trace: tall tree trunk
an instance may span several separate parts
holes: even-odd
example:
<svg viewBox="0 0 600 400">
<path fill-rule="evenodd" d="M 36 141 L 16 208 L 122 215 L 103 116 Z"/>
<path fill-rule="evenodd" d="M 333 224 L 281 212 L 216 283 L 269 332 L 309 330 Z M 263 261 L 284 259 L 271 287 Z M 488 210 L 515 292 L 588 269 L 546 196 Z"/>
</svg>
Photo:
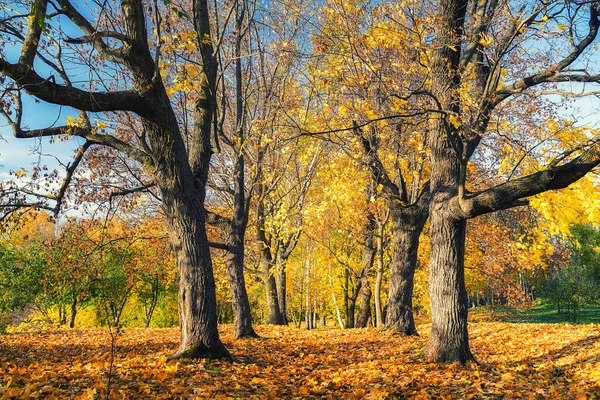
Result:
<svg viewBox="0 0 600 400">
<path fill-rule="evenodd" d="M 269 259 L 267 259 L 263 256 L 262 264 L 263 272 L 263 279 L 265 284 L 268 313 L 268 324 L 277 325 L 283 325 L 283 318 L 280 310 L 279 303 L 276 279 L 272 270 L 272 264 Z"/>
<path fill-rule="evenodd" d="M 431 123 L 431 133 L 429 138 L 431 169 L 430 235 L 431 241 L 431 252 L 429 270 L 429 292 L 431 301 L 432 319 L 431 334 L 425 349 L 426 357 L 431 360 L 465 363 L 473 359 L 468 342 L 467 319 L 468 308 L 464 277 L 464 254 L 466 219 L 456 211 L 460 209 L 458 201 L 461 167 L 456 149 L 463 149 L 458 128 L 446 121 L 444 116 L 439 116 Z M 460 107 L 457 90 L 460 84 L 459 66 L 461 53 L 460 39 L 462 34 L 467 4 L 466 0 L 438 0 L 439 30 L 435 40 L 435 50 L 432 57 L 432 91 L 446 111 L 459 115 Z"/>
<path fill-rule="evenodd" d="M 422 198 L 413 207 L 403 207 L 389 201 L 390 214 L 392 219 L 392 233 L 393 251 L 390 266 L 388 309 L 386 319 L 386 328 L 391 329 L 409 335 L 416 335 L 417 333 L 414 321 L 412 306 L 412 302 L 414 282 L 414 275 L 417 263 L 417 254 L 420 235 L 428 216 L 427 207 L 427 199 Z"/>
<path fill-rule="evenodd" d="M 468 305 L 464 279 L 464 252 L 466 220 L 455 218 L 448 214 L 449 210 L 444 207 L 444 201 L 435 198 L 445 194 L 439 193 L 434 196 L 430 220 L 431 228 L 431 247 L 429 285 L 429 293 L 431 301 L 432 317 L 432 332 L 426 347 L 426 355 L 428 359 L 436 361 L 444 361 L 465 363 L 473 358 L 469 346 L 467 325 Z"/>
<path fill-rule="evenodd" d="M 178 297 L 179 308 L 180 342 L 179 350 L 172 358 L 186 357 L 191 358 L 209 357 L 216 358 L 232 358 L 229 352 L 221 342 L 217 327 L 217 310 L 215 285 L 208 241 L 206 234 L 203 200 L 197 200 L 197 193 L 189 193 L 189 197 L 181 198 L 175 194 L 187 192 L 182 189 L 175 191 L 162 189 L 164 206 L 172 245 L 179 278 Z M 194 180 L 190 179 L 190 186 Z"/>
<path fill-rule="evenodd" d="M 250 305 L 247 293 L 244 275 L 244 250 L 243 233 L 238 231 L 238 235 L 232 235 L 229 241 L 229 249 L 226 261 L 226 266 L 232 299 L 234 326 L 234 337 L 237 339 L 249 337 L 258 337 L 252 326 Z"/>
<path fill-rule="evenodd" d="M 247 337 L 258 337 L 252 326 L 250 306 L 245 283 L 244 272 L 244 238 L 248 219 L 249 207 L 246 203 L 245 182 L 245 159 L 243 145 L 245 138 L 244 122 L 245 110 L 245 100 L 243 96 L 242 58 L 241 47 L 243 32 L 243 24 L 246 12 L 246 2 L 236 2 L 235 70 L 236 116 L 235 143 L 232 147 L 235 153 L 235 161 L 233 173 L 234 187 L 234 213 L 231 223 L 228 242 L 229 252 L 227 258 L 226 265 L 232 298 L 234 321 L 234 335 L 236 339 Z"/>
<path fill-rule="evenodd" d="M 376 325 L 379 329 L 384 326 L 383 312 L 382 308 L 381 297 L 381 290 L 383 278 L 384 266 L 383 257 L 384 253 L 383 244 L 383 233 L 384 227 L 382 222 L 378 229 L 378 233 L 376 237 L 376 253 L 377 271 L 374 296 L 375 307 Z"/>
<path fill-rule="evenodd" d="M 358 328 L 364 328 L 366 327 L 371 316 L 371 309 L 370 305 L 372 292 L 371 292 L 369 280 L 369 273 L 372 268 L 375 258 L 375 252 L 374 241 L 376 226 L 376 222 L 374 214 L 368 211 L 367 216 L 368 223 L 365 226 L 363 235 L 364 239 L 363 255 L 362 259 L 363 265 L 363 270 L 360 279 L 360 284 L 361 288 L 360 293 L 359 312 L 357 317 L 355 326 Z"/>
<path fill-rule="evenodd" d="M 305 328 L 310 331 L 311 327 L 311 317 L 310 294 L 310 256 L 311 255 L 307 254 L 305 262 L 305 274 L 306 284 L 305 289 L 306 293 L 305 306 Z"/>
<path fill-rule="evenodd" d="M 281 316 L 281 325 L 288 325 L 287 312 L 287 277 L 286 268 L 287 260 L 282 260 L 281 257 L 277 257 L 277 280 L 276 278 L 279 309 Z"/>
</svg>

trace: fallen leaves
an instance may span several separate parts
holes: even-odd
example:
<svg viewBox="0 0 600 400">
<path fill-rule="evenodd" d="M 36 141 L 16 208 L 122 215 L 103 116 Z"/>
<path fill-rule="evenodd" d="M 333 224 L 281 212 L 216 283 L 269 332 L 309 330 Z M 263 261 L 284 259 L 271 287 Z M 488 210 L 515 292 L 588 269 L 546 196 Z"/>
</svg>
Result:
<svg viewBox="0 0 600 400">
<path fill-rule="evenodd" d="M 256 326 L 260 339 L 233 340 L 231 326 L 222 326 L 222 335 L 231 352 L 247 362 L 236 364 L 215 360 L 183 360 L 168 362 L 167 357 L 177 349 L 178 332 L 174 329 L 126 329 L 117 338 L 115 355 L 111 371 L 110 335 L 106 329 L 64 330 L 12 334 L 0 337 L 0 398 L 61 398 L 92 399 L 105 397 L 109 389 L 111 398 L 185 398 L 326 398 L 365 399 L 406 398 L 515 398 L 540 399 L 547 398 L 600 399 L 600 328 L 596 325 L 513 324 L 492 322 L 471 323 L 471 341 L 473 350 L 480 363 L 466 366 L 426 363 L 422 354 L 430 325 L 418 326 L 422 336 L 414 338 L 374 329 L 304 331 L 286 327 Z"/>
</svg>

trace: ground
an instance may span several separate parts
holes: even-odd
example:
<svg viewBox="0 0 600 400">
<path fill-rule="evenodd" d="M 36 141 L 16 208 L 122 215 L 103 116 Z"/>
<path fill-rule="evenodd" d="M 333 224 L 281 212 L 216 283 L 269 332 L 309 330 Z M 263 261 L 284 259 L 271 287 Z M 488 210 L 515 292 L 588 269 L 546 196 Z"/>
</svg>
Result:
<svg viewBox="0 0 600 400">
<path fill-rule="evenodd" d="M 375 329 L 331 330 L 304 331 L 289 327 L 256 326 L 261 339 L 233 340 L 231 326 L 222 326 L 222 337 L 233 354 L 246 362 L 236 364 L 212 360 L 188 361 L 166 361 L 177 348 L 178 334 L 177 329 L 124 329 L 115 339 L 115 352 L 111 369 L 111 335 L 108 329 L 81 329 L 18 333 L 0 336 L 0 398 L 88 399 L 109 397 L 117 399 L 164 398 L 245 398 L 268 399 L 284 398 L 377 399 L 389 398 L 456 399 L 473 398 L 580 399 L 600 399 L 600 326 L 593 324 L 581 325 L 490 322 L 473 322 L 470 326 L 471 347 L 480 364 L 460 365 L 426 363 L 422 355 L 430 324 L 418 324 L 421 336 L 408 338 L 401 335 Z"/>
</svg>

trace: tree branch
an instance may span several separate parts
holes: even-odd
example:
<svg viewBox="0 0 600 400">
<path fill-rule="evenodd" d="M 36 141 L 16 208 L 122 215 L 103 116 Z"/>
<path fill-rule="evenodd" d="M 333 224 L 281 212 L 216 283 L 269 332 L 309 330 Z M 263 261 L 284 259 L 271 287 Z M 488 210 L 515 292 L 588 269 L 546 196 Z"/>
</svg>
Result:
<svg viewBox="0 0 600 400">
<path fill-rule="evenodd" d="M 494 103 L 497 104 L 509 97 L 515 94 L 542 83 L 571 82 L 600 82 L 600 75 L 578 74 L 560 74 L 581 56 L 581 55 L 593 42 L 597 36 L 600 24 L 598 5 L 595 1 L 594 5 L 590 3 L 589 28 L 588 34 L 577 44 L 573 46 L 571 52 L 565 57 L 545 70 L 522 79 L 506 86 L 501 89 L 496 91 Z"/>
<path fill-rule="evenodd" d="M 122 49 L 112 50 L 102 39 L 103 36 L 99 35 L 94 26 L 80 13 L 74 8 L 70 1 L 66 0 L 57 0 L 65 15 L 85 33 L 87 37 L 95 39 L 92 42 L 96 50 L 107 60 L 111 62 L 124 64 L 124 55 Z M 122 39 L 122 41 L 129 45 L 129 40 Z"/>
<path fill-rule="evenodd" d="M 461 207 L 467 218 L 471 218 L 480 215 L 517 206 L 526 204 L 525 198 L 550 190 L 565 188 L 585 175 L 600 164 L 600 134 L 589 140 L 587 149 L 579 156 L 563 165 L 557 166 L 556 160 L 549 164 L 546 169 L 502 184 L 478 193 L 469 195 L 462 202 Z M 561 160 L 568 155 L 572 154 L 574 149 L 566 151 L 564 156 L 556 159 Z M 577 149 L 582 148 L 578 145 Z"/>
<path fill-rule="evenodd" d="M 0 71 L 8 76 L 29 93 L 41 100 L 51 103 L 72 107 L 81 110 L 95 112 L 118 111 L 131 111 L 136 113 L 141 116 L 147 113 L 146 109 L 143 105 L 143 98 L 133 91 L 95 92 L 90 92 L 75 88 L 56 84 L 52 79 L 44 79 L 33 70 L 30 66 L 22 64 L 12 64 L 3 59 L 0 59 Z"/>
</svg>

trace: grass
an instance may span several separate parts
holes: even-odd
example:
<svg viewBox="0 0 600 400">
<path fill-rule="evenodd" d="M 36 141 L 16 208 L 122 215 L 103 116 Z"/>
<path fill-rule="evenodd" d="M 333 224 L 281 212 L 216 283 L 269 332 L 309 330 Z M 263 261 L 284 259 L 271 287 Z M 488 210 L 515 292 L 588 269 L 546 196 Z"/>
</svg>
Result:
<svg viewBox="0 0 600 400">
<path fill-rule="evenodd" d="M 474 321 L 483 321 L 493 319 L 505 322 L 516 323 L 540 323 L 563 324 L 573 324 L 573 314 L 565 311 L 558 313 L 556 308 L 544 303 L 528 309 L 500 308 L 491 310 L 487 307 L 480 307 L 470 310 L 470 319 Z M 600 305 L 585 306 L 576 312 L 576 320 L 578 324 L 600 324 Z"/>
</svg>

